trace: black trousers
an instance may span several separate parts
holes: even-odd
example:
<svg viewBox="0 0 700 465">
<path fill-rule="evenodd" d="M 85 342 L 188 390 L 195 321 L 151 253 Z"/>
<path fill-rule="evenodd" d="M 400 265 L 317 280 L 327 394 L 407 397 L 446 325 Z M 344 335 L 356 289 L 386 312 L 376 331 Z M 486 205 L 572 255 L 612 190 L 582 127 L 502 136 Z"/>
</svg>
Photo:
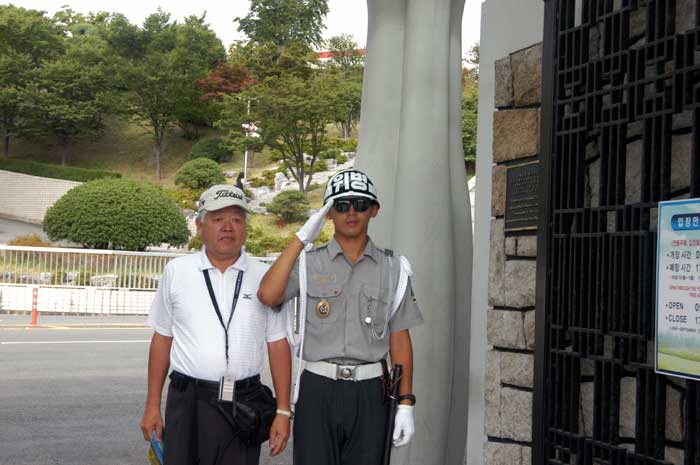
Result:
<svg viewBox="0 0 700 465">
<path fill-rule="evenodd" d="M 240 441 L 236 436 L 231 425 L 216 406 L 218 391 L 214 384 L 207 386 L 179 378 L 184 376 L 173 372 L 168 391 L 165 414 L 164 451 L 164 463 L 168 465 L 258 465 L 261 446 L 248 446 Z"/>
<path fill-rule="evenodd" d="M 385 429 L 388 412 L 388 405 L 384 400 L 382 380 L 378 378 L 356 382 L 352 381 L 334 380 L 306 371 L 302 375 L 298 401 L 296 405 L 294 425 L 294 465 L 379 465 L 382 457 Z"/>
</svg>

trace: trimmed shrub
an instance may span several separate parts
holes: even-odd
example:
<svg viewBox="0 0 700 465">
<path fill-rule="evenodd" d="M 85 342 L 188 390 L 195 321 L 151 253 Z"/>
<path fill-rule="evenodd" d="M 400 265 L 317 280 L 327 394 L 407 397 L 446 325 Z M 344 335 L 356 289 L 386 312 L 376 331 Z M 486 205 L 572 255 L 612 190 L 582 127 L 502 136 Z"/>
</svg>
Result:
<svg viewBox="0 0 700 465">
<path fill-rule="evenodd" d="M 288 223 L 305 220 L 310 206 L 309 202 L 305 194 L 299 191 L 293 190 L 282 192 L 275 197 L 270 204 L 266 207 L 268 211 L 278 216 L 284 221 Z"/>
<path fill-rule="evenodd" d="M 194 144 L 189 155 L 190 159 L 203 158 L 207 158 L 219 163 L 231 161 L 232 156 L 231 152 L 225 147 L 221 138 L 211 138 L 209 139 L 201 140 Z"/>
<path fill-rule="evenodd" d="M 323 151 L 319 153 L 319 156 L 324 159 L 337 159 L 338 156 L 340 156 L 342 151 L 338 148 L 332 148 Z"/>
<path fill-rule="evenodd" d="M 165 243 L 175 246 L 185 245 L 189 237 L 189 233 L 184 216 L 164 191 L 148 183 L 119 179 L 106 179 L 88 182 L 72 189 L 57 201 L 47 212 L 44 218 L 43 227 L 51 241 L 66 240 L 92 248 L 131 250 L 140 251 L 149 246 Z"/>
<path fill-rule="evenodd" d="M 10 160 L 0 160 L 0 170 L 15 172 L 36 176 L 50 178 L 67 180 L 79 182 L 85 182 L 97 179 L 110 178 L 121 178 L 121 174 L 114 172 L 103 170 L 90 169 L 42 163 L 26 160 L 8 159 Z"/>
<path fill-rule="evenodd" d="M 264 170 L 261 174 L 261 176 L 251 179 L 251 186 L 255 188 L 260 187 L 266 186 L 272 188 L 274 187 L 274 179 L 276 174 L 279 170 Z M 284 170 L 280 171 L 284 173 Z"/>
<path fill-rule="evenodd" d="M 201 250 L 203 243 L 201 237 L 197 234 L 193 236 L 192 237 L 187 244 L 186 249 L 190 251 L 197 251 Z"/>
<path fill-rule="evenodd" d="M 358 143 L 357 139 L 349 139 L 345 141 L 344 142 L 341 147 L 342 151 L 347 152 L 356 152 Z"/>
<path fill-rule="evenodd" d="M 213 185 L 218 184 L 225 183 L 225 177 L 222 170 L 216 162 L 207 158 L 198 158 L 184 164 L 177 172 L 175 178 L 175 184 L 192 189 L 205 189 Z"/>
<path fill-rule="evenodd" d="M 206 189 L 191 189 L 187 187 L 179 187 L 171 189 L 165 189 L 166 194 L 182 209 L 197 210 L 197 202 L 202 192 Z"/>
</svg>

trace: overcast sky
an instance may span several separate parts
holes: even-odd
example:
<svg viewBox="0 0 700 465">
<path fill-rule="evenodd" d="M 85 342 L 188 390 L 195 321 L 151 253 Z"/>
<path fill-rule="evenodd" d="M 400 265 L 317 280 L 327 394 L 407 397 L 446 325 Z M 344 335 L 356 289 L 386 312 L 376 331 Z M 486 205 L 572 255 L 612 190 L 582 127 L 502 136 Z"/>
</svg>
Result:
<svg viewBox="0 0 700 465">
<path fill-rule="evenodd" d="M 171 13 L 173 19 L 181 19 L 192 14 L 199 15 L 206 11 L 206 19 L 227 47 L 233 40 L 242 39 L 232 19 L 246 15 L 249 7 L 249 0 L 186 0 L 165 1 L 161 0 L 121 0 L 119 2 L 100 0 L 18 0 L 7 2 L 21 7 L 46 11 L 51 15 L 60 9 L 64 5 L 69 5 L 73 10 L 83 13 L 94 11 L 115 11 L 125 14 L 132 23 L 141 24 L 147 15 L 156 11 L 159 5 L 165 11 Z M 327 38 L 344 33 L 351 34 L 360 46 L 364 46 L 366 42 L 367 13 L 365 0 L 329 0 L 329 13 L 325 21 L 326 29 L 323 36 Z M 481 0 L 466 0 L 462 26 L 462 37 L 463 51 L 468 50 L 479 38 Z"/>
</svg>

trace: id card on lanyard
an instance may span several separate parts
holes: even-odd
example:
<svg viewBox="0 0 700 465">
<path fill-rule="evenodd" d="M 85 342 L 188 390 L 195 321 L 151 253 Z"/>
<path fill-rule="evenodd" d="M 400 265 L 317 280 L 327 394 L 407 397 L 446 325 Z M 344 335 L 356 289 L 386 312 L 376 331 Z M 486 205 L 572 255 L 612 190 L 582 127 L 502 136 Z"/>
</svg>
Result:
<svg viewBox="0 0 700 465">
<path fill-rule="evenodd" d="M 231 311 L 225 324 L 216 298 L 207 269 L 203 273 L 211 301 L 221 326 L 224 330 L 225 344 L 226 373 L 220 378 L 219 387 L 219 401 L 232 402 L 235 406 L 235 380 L 230 372 L 229 361 L 229 340 L 228 333 L 233 315 L 235 311 L 241 288 L 243 276 L 243 271 L 238 271 Z"/>
</svg>

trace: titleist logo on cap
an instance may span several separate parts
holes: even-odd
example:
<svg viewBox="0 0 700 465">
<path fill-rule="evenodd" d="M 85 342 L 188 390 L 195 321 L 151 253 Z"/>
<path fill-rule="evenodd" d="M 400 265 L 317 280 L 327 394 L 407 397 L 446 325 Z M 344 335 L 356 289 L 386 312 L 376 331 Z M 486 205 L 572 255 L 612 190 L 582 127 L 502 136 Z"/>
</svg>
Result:
<svg viewBox="0 0 700 465">
<path fill-rule="evenodd" d="M 342 192 L 348 191 L 365 192 L 369 192 L 369 182 L 367 177 L 365 174 L 358 172 L 340 172 L 332 179 L 331 184 L 332 195 Z"/>
<path fill-rule="evenodd" d="M 244 200 L 243 199 L 242 195 L 233 191 L 229 190 L 220 190 L 215 193 L 215 195 L 213 199 L 214 200 L 224 197 L 228 197 L 235 198 L 240 200 Z"/>
</svg>

